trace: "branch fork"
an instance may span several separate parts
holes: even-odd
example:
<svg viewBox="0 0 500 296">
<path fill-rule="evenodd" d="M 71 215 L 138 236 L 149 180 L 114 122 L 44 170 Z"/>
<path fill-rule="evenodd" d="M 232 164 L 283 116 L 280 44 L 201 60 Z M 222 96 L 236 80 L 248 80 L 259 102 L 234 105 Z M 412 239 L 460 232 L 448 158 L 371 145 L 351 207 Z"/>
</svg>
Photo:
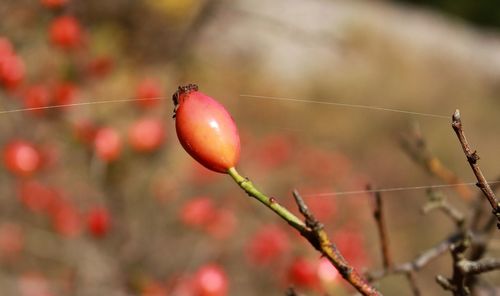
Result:
<svg viewBox="0 0 500 296">
<path fill-rule="evenodd" d="M 370 296 L 377 296 L 382 294 L 366 281 L 344 258 L 334 244 L 330 241 L 322 223 L 317 220 L 309 209 L 299 193 L 295 190 L 293 195 L 298 206 L 300 213 L 304 216 L 304 221 L 292 213 L 278 202 L 275 198 L 269 197 L 258 190 L 248 178 L 243 177 L 237 172 L 235 168 L 229 168 L 228 173 L 241 188 L 250 196 L 262 203 L 274 212 L 294 228 L 317 250 L 325 257 L 327 258 L 343 277 L 350 284 L 363 295 Z"/>
</svg>

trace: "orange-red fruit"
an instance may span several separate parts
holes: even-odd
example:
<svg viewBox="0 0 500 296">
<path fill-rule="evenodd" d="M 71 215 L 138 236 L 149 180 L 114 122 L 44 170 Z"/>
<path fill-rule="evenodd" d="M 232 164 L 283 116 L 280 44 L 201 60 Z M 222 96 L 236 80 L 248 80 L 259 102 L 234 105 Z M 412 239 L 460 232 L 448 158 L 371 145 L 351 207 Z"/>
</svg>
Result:
<svg viewBox="0 0 500 296">
<path fill-rule="evenodd" d="M 41 85 L 33 85 L 26 90 L 24 97 L 24 104 L 25 108 L 28 108 L 30 112 L 34 115 L 39 116 L 43 115 L 46 111 L 45 108 L 51 105 L 51 98 L 50 94 L 48 90 L 45 86 Z"/>
<path fill-rule="evenodd" d="M 23 80 L 25 75 L 25 65 L 22 59 L 18 56 L 13 53 L 4 55 L 0 54 L 0 81 L 5 88 L 9 90 L 13 90 L 19 86 Z"/>
<path fill-rule="evenodd" d="M 41 4 L 46 7 L 50 9 L 60 8 L 60 7 L 64 6 L 67 2 L 67 0 L 40 0 Z"/>
<path fill-rule="evenodd" d="M 319 283 L 319 279 L 317 273 L 315 265 L 311 262 L 303 258 L 296 258 L 292 263 L 288 271 L 288 278 L 291 283 L 296 286 L 311 289 L 317 288 Z"/>
<path fill-rule="evenodd" d="M 101 56 L 95 57 L 87 64 L 87 71 L 89 75 L 90 76 L 94 78 L 102 78 L 106 76 L 111 73 L 114 67 L 114 62 L 112 58 L 112 57 L 105 55 Z"/>
<path fill-rule="evenodd" d="M 191 85 L 180 87 L 173 97 L 176 108 L 175 114 L 176 122 L 176 131 L 180 142 L 186 151 L 196 160 L 208 169 L 222 173 L 227 173 L 229 169 L 235 167 L 239 159 L 240 151 L 240 141 L 238 132 L 234 121 L 223 105 L 212 98 L 199 91 L 197 85 Z"/>
<path fill-rule="evenodd" d="M 18 198 L 26 208 L 34 212 L 39 213 L 44 212 L 48 213 L 57 201 L 58 198 L 56 190 L 38 181 L 34 180 L 29 180 L 19 184 L 18 188 Z"/>
<path fill-rule="evenodd" d="M 151 118 L 145 118 L 137 121 L 130 127 L 128 134 L 128 139 L 131 146 L 135 151 L 143 153 L 147 153 L 152 152 L 160 148 L 164 141 L 165 137 L 165 131 L 164 126 L 162 121 L 157 119 Z"/>
<path fill-rule="evenodd" d="M 319 279 L 325 284 L 332 284 L 338 281 L 340 277 L 340 275 L 337 270 L 327 258 L 323 257 L 318 263 L 317 268 L 317 274 Z"/>
<path fill-rule="evenodd" d="M 136 103 L 141 107 L 152 107 L 156 105 L 161 101 L 159 99 L 162 95 L 162 90 L 159 82 L 150 78 L 146 78 L 141 81 L 137 87 L 136 92 L 136 99 L 137 97 Z"/>
<path fill-rule="evenodd" d="M 217 211 L 212 199 L 207 196 L 201 196 L 192 199 L 185 203 L 180 212 L 180 218 L 183 223 L 188 226 L 195 227 L 202 227 L 208 224 L 213 220 L 215 216 Z"/>
<path fill-rule="evenodd" d="M 26 177 L 31 175 L 36 172 L 39 168 L 41 164 L 41 158 L 39 153 L 37 149 L 30 143 L 26 141 L 22 140 L 13 140 L 5 146 L 3 153 L 3 158 L 5 167 L 13 174 L 19 176 Z"/>
<path fill-rule="evenodd" d="M 98 238 L 103 237 L 109 232 L 111 221 L 110 215 L 109 211 L 105 208 L 100 206 L 96 206 L 89 210 L 87 214 L 87 225 L 88 229 L 93 236 Z"/>
<path fill-rule="evenodd" d="M 89 119 L 83 118 L 81 119 L 76 120 L 78 121 L 73 122 L 73 132 L 76 139 L 81 142 L 85 144 L 92 144 L 95 138 L 96 134 L 98 130 L 98 126 L 92 121 Z"/>
<path fill-rule="evenodd" d="M 22 81 L 25 75 L 25 66 L 23 61 L 20 57 L 15 54 L 13 47 L 10 41 L 4 37 L 0 37 L 0 82 L 6 89 L 11 90 L 15 89 Z"/>
<path fill-rule="evenodd" d="M 79 47 L 82 43 L 82 29 L 78 21 L 75 17 L 71 16 L 62 16 L 55 19 L 50 26 L 49 31 L 50 39 L 52 43 L 56 46 L 66 50 L 71 50 Z"/>
<path fill-rule="evenodd" d="M 195 293 L 196 296 L 224 296 L 228 294 L 228 281 L 227 276 L 224 271 L 219 265 L 213 264 L 209 264 L 200 268 L 197 272 L 194 279 Z"/>
<path fill-rule="evenodd" d="M 115 129 L 109 127 L 105 127 L 99 129 L 96 134 L 94 140 L 94 148 L 97 155 L 102 161 L 107 162 L 111 162 L 117 160 L 121 153 L 121 137 Z"/>
<path fill-rule="evenodd" d="M 63 201 L 54 211 L 52 214 L 52 223 L 54 228 L 56 232 L 65 237 L 75 237 L 80 234 L 82 227 L 81 215 L 75 207 L 71 204 Z"/>
<path fill-rule="evenodd" d="M 62 81 L 55 85 L 53 89 L 53 105 L 57 105 L 56 106 L 72 104 L 74 101 L 78 93 L 78 88 L 74 83 L 67 81 Z"/>
<path fill-rule="evenodd" d="M 274 225 L 265 225 L 262 229 L 258 230 L 250 239 L 249 243 L 247 245 L 247 256 L 250 262 L 251 263 L 257 265 L 267 265 L 275 262 L 281 260 L 286 253 L 290 250 L 290 244 L 288 236 L 284 230 Z"/>
</svg>

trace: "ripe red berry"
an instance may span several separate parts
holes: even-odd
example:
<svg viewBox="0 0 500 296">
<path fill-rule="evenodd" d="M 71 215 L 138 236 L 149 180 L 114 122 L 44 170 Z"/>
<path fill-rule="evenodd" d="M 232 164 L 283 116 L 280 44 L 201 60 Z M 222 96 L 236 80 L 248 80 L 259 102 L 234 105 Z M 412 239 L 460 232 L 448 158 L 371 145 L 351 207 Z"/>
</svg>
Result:
<svg viewBox="0 0 500 296">
<path fill-rule="evenodd" d="M 48 90 L 45 86 L 41 85 L 33 85 L 27 89 L 24 95 L 24 107 L 32 110 L 29 110 L 33 115 L 40 116 L 46 113 L 47 109 L 43 109 L 51 105 L 51 99 L 50 94 Z"/>
<path fill-rule="evenodd" d="M 137 121 L 130 127 L 128 134 L 128 139 L 131 146 L 135 151 L 145 153 L 152 152 L 160 148 L 164 141 L 165 137 L 165 130 L 163 122 L 160 120 L 152 118 L 145 118 Z"/>
<path fill-rule="evenodd" d="M 256 152 L 256 157 L 258 162 L 262 165 L 264 169 L 273 169 L 278 168 L 287 164 L 292 156 L 293 148 L 294 146 L 291 139 L 285 136 L 279 134 L 277 135 L 271 135 L 265 138 L 259 146 Z"/>
<path fill-rule="evenodd" d="M 97 125 L 92 121 L 90 119 L 82 118 L 77 120 L 72 123 L 73 133 L 76 139 L 81 142 L 85 144 L 92 144 L 95 138 L 96 132 L 97 134 L 98 129 Z"/>
<path fill-rule="evenodd" d="M 24 78 L 25 74 L 25 65 L 22 59 L 18 56 L 12 53 L 7 55 L 0 55 L 0 81 L 5 88 L 9 90 L 14 89 L 20 85 Z"/>
<path fill-rule="evenodd" d="M 161 101 L 159 99 L 162 95 L 162 91 L 160 83 L 154 79 L 146 78 L 141 81 L 137 87 L 136 92 L 136 96 L 137 100 L 135 102 L 141 107 L 152 107 L 156 105 Z"/>
<path fill-rule="evenodd" d="M 279 260 L 289 251 L 290 247 L 289 238 L 282 228 L 272 225 L 266 225 L 252 236 L 248 245 L 247 254 L 250 263 L 257 265 L 266 265 Z"/>
<path fill-rule="evenodd" d="M 115 129 L 109 127 L 100 128 L 96 133 L 94 140 L 94 148 L 97 155 L 102 161 L 107 162 L 111 162 L 117 160 L 121 153 L 121 137 Z"/>
<path fill-rule="evenodd" d="M 224 271 L 219 265 L 214 264 L 210 264 L 201 267 L 197 272 L 195 276 L 194 283 L 196 293 L 194 294 L 197 296 L 224 296 L 228 294 L 228 281 L 227 276 Z"/>
<path fill-rule="evenodd" d="M 239 159 L 240 151 L 240 141 L 238 131 L 233 119 L 224 107 L 212 98 L 198 91 L 198 87 L 192 84 L 191 85 L 180 87 L 173 97 L 175 107 L 176 131 L 180 142 L 186 151 L 196 160 L 204 166 L 211 170 L 222 173 L 227 173 L 229 169 L 235 167 Z"/>
<path fill-rule="evenodd" d="M 68 237 L 74 237 L 81 233 L 82 225 L 81 216 L 77 209 L 71 204 L 65 201 L 60 201 L 60 203 L 54 210 L 52 214 L 52 220 L 53 226 L 56 232 L 63 236 Z"/>
<path fill-rule="evenodd" d="M 63 81 L 56 84 L 53 89 L 53 100 L 52 104 L 55 105 L 67 105 L 73 103 L 78 93 L 78 89 L 76 85 L 74 83 L 66 81 Z"/>
<path fill-rule="evenodd" d="M 0 37 L 0 82 L 7 90 L 11 90 L 16 88 L 20 84 L 24 78 L 25 72 L 25 66 L 23 61 L 20 57 L 15 54 L 13 47 L 10 41 L 4 37 Z"/>
<path fill-rule="evenodd" d="M 93 236 L 98 238 L 103 237 L 109 232 L 110 227 L 111 223 L 111 219 L 109 211 L 105 208 L 100 206 L 92 207 L 87 214 L 87 225 L 88 229 Z"/>
<path fill-rule="evenodd" d="M 40 3 L 44 6 L 50 9 L 54 9 L 59 8 L 65 5 L 66 4 L 68 0 L 40 0 Z"/>
<path fill-rule="evenodd" d="M 87 65 L 87 71 L 89 76 L 96 78 L 102 78 L 106 76 L 111 73 L 114 67 L 114 63 L 113 58 L 107 55 L 102 55 L 104 56 L 99 56 L 92 59 Z"/>
<path fill-rule="evenodd" d="M 50 211 L 52 206 L 56 203 L 58 198 L 57 193 L 54 189 L 38 181 L 34 180 L 29 180 L 19 184 L 18 189 L 18 198 L 26 208 L 34 212 L 38 213 L 45 212 L 45 213 Z"/>
<path fill-rule="evenodd" d="M 205 226 L 208 233 L 212 236 L 217 239 L 224 239 L 229 237 L 234 231 L 236 229 L 237 219 L 233 211 L 229 209 L 225 208 L 219 208 L 215 213 L 212 220 Z"/>
<path fill-rule="evenodd" d="M 211 198 L 204 196 L 199 196 L 201 197 L 196 197 L 188 201 L 183 207 L 180 212 L 180 216 L 181 220 L 185 225 L 193 227 L 203 227 L 212 221 L 216 214 L 216 208 Z"/>
<path fill-rule="evenodd" d="M 71 16 L 61 16 L 55 19 L 54 19 L 50 26 L 49 31 L 50 39 L 53 44 L 54 45 L 65 50 L 71 50 L 79 47 L 82 43 L 82 29 L 78 21 L 75 17 Z"/>
<path fill-rule="evenodd" d="M 330 285 L 336 283 L 341 277 L 337 270 L 328 259 L 323 257 L 318 263 L 317 268 L 317 273 L 318 277 L 321 281 L 323 284 Z"/>
<path fill-rule="evenodd" d="M 296 258 L 293 262 L 289 268 L 288 273 L 288 278 L 291 283 L 296 286 L 305 288 L 312 289 L 318 288 L 319 281 L 315 265 L 311 262 L 303 258 Z"/>
<path fill-rule="evenodd" d="M 13 140 L 6 145 L 3 152 L 3 158 L 5 167 L 14 175 L 26 177 L 31 175 L 35 173 L 39 168 L 41 163 L 41 159 L 40 155 L 38 151 L 33 144 L 23 140 Z"/>
</svg>

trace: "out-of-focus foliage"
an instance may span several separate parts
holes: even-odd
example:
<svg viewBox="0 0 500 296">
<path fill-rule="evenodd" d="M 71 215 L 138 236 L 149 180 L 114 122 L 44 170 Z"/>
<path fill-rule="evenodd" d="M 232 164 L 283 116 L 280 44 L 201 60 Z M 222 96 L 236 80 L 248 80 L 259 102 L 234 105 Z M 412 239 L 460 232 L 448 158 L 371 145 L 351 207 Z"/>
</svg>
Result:
<svg viewBox="0 0 500 296">
<path fill-rule="evenodd" d="M 500 28 L 500 5 L 498 1 L 494 0 L 472 0 L 474 1 L 466 0 L 395 0 L 393 1 L 405 2 L 433 8 L 459 17 L 478 25 L 487 27 Z"/>
</svg>

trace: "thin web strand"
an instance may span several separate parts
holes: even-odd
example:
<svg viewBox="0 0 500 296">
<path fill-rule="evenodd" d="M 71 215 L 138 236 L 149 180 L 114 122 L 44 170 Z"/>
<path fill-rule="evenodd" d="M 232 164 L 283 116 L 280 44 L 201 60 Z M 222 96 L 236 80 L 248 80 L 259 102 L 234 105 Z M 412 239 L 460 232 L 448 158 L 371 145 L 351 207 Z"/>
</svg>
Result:
<svg viewBox="0 0 500 296">
<path fill-rule="evenodd" d="M 304 103 L 318 104 L 335 106 L 353 108 L 400 113 L 409 115 L 430 117 L 444 119 L 449 119 L 449 116 L 429 113 L 418 112 L 398 109 L 367 105 L 353 104 L 334 102 L 315 100 L 292 98 L 265 96 L 241 94 L 240 97 L 286 101 Z M 6 110 L 0 110 L 0 115 L 4 114 L 15 113 L 39 110 L 54 109 L 72 107 L 95 105 L 115 103 L 121 103 L 133 101 L 158 100 L 168 99 L 166 97 L 156 97 L 152 98 L 133 98 L 119 99 L 96 101 L 65 104 L 29 108 L 25 108 Z"/>
<path fill-rule="evenodd" d="M 344 191 L 336 192 L 331 192 L 311 194 L 304 194 L 303 197 L 329 197 L 351 195 L 359 195 L 368 193 L 385 192 L 390 192 L 407 191 L 429 189 L 450 188 L 460 186 L 475 186 L 478 182 L 469 182 L 467 183 L 444 184 L 432 185 L 421 186 L 401 187 L 383 188 L 367 190 Z M 500 181 L 492 181 L 488 184 L 493 184 L 500 183 Z"/>
<path fill-rule="evenodd" d="M 428 113 L 410 111 L 376 106 L 353 104 L 335 102 L 315 100 L 296 98 L 277 97 L 269 96 L 252 95 L 246 94 L 240 94 L 240 97 L 260 99 L 264 99 L 282 101 L 286 101 L 303 103 L 307 103 L 327 105 L 342 107 L 354 108 L 381 111 L 400 113 L 409 115 L 430 117 L 435 118 L 446 119 L 450 119 L 450 116 Z"/>
<path fill-rule="evenodd" d="M 0 115 L 3 114 L 16 113 L 30 111 L 50 109 L 66 108 L 67 107 L 83 106 L 103 104 L 116 103 L 121 103 L 135 101 L 159 100 L 168 99 L 165 97 L 155 97 L 153 98 L 136 98 L 118 99 L 98 101 L 85 102 L 66 104 L 55 105 L 39 107 L 27 108 L 18 109 L 4 110 L 0 110 Z"/>
</svg>

